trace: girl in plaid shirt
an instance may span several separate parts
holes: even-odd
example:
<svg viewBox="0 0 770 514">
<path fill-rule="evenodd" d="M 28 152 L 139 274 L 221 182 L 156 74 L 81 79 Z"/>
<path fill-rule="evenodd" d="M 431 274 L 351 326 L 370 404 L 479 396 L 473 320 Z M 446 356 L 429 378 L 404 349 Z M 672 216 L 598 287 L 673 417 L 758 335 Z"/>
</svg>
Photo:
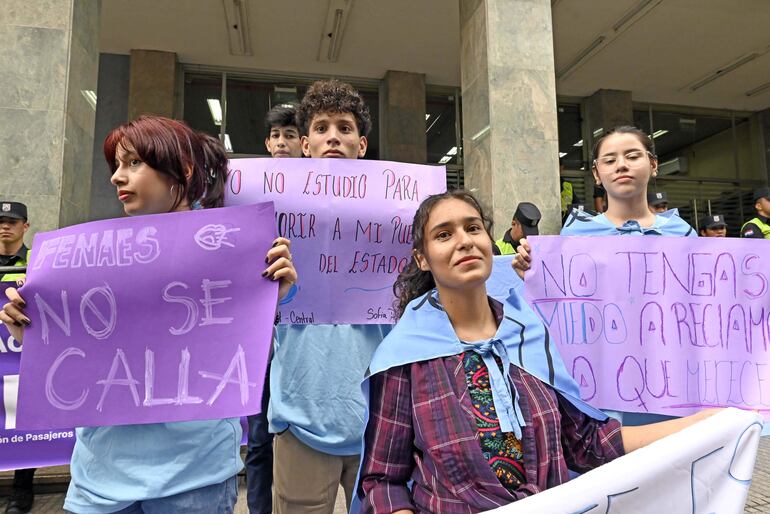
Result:
<svg viewBox="0 0 770 514">
<path fill-rule="evenodd" d="M 708 410 L 693 416 L 642 427 L 626 428 L 580 400 L 579 391 L 556 351 L 550 348 L 547 330 L 515 290 L 504 305 L 488 297 L 485 284 L 492 267 L 491 224 L 470 192 L 458 191 L 428 197 L 417 211 L 413 225 L 413 261 L 394 284 L 401 320 L 375 353 L 367 382 L 370 406 L 356 500 L 353 507 L 363 513 L 474 513 L 496 508 L 569 480 L 568 469 L 584 472 L 689 425 L 714 412 Z"/>
</svg>

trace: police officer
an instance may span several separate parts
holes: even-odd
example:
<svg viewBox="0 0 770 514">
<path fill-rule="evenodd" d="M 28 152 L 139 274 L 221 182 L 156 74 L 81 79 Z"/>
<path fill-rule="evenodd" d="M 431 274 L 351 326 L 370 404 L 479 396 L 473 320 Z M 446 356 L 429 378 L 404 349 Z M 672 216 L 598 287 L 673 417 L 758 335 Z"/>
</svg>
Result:
<svg viewBox="0 0 770 514">
<path fill-rule="evenodd" d="M 727 226 L 723 215 L 719 214 L 717 215 L 707 215 L 700 219 L 700 237 L 726 237 L 727 233 Z"/>
<path fill-rule="evenodd" d="M 0 201 L 0 266 L 10 266 L 19 267 L 26 266 L 29 258 L 29 251 L 24 243 L 23 238 L 29 227 L 27 216 L 27 207 L 23 203 L 7 201 Z M 15 470 L 11 496 L 4 514 L 17 514 L 26 513 L 31 510 L 34 500 L 33 480 L 35 469 Z M 6 273 L 0 277 L 1 282 L 21 282 L 25 277 L 25 273 Z"/>
<path fill-rule="evenodd" d="M 648 208 L 652 213 L 656 214 L 664 212 L 668 210 L 668 203 L 667 194 L 664 192 L 649 192 L 647 196 Z"/>
<path fill-rule="evenodd" d="M 500 254 L 504 255 L 515 254 L 520 240 L 525 237 L 539 234 L 538 224 L 541 218 L 541 214 L 538 208 L 534 204 L 527 202 L 521 202 L 518 205 L 512 219 L 511 226 L 505 233 L 503 237 L 495 242 L 495 245 Z"/>
<path fill-rule="evenodd" d="M 29 251 L 23 242 L 23 238 L 29 227 L 27 220 L 27 208 L 23 203 L 6 201 L 0 201 L 0 266 L 14 266 L 18 267 L 27 265 Z M 24 278 L 24 274 L 16 273 L 9 273 L 0 277 L 0 281 L 16 281 Z"/>
<path fill-rule="evenodd" d="M 570 206 L 574 204 L 580 204 L 581 200 L 575 192 L 572 183 L 563 177 L 564 167 L 563 159 L 559 158 L 560 191 L 562 217 L 565 217 L 570 211 Z"/>
<path fill-rule="evenodd" d="M 766 187 L 755 190 L 753 196 L 757 216 L 753 218 L 744 224 L 741 229 L 741 237 L 746 238 L 761 238 L 770 239 L 770 188 Z"/>
<path fill-rule="evenodd" d="M 602 213 L 606 211 L 607 205 L 607 195 L 606 191 L 603 186 L 599 184 L 594 187 L 594 191 L 593 195 L 594 201 L 594 211 L 598 213 Z"/>
</svg>

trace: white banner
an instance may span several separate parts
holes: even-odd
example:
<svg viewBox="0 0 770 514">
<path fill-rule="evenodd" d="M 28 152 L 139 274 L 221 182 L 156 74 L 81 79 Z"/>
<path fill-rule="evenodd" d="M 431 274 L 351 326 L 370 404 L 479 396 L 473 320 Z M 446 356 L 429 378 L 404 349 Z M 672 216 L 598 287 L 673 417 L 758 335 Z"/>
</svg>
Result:
<svg viewBox="0 0 770 514">
<path fill-rule="evenodd" d="M 3 406 L 5 413 L 5 430 L 14 430 L 16 427 L 16 406 L 18 394 L 19 375 L 5 375 L 0 378 L 0 385 L 2 386 L 3 396 Z"/>
<path fill-rule="evenodd" d="M 486 512 L 497 514 L 550 514 L 649 513 L 700 513 L 742 514 L 751 481 L 762 425 L 762 418 L 758 413 L 730 408 L 679 432 L 600 467 L 569 482 L 501 508 Z"/>
</svg>

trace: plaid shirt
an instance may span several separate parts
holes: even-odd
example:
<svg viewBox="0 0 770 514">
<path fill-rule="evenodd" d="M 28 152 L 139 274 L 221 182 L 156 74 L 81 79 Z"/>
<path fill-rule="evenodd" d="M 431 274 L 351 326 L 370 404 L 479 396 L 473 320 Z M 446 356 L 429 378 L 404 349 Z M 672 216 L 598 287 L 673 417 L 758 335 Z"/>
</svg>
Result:
<svg viewBox="0 0 770 514">
<path fill-rule="evenodd" d="M 455 355 L 396 367 L 370 378 L 370 416 L 365 436 L 365 449 L 358 493 L 362 500 L 361 513 L 390 513 L 403 509 L 440 514 L 464 514 L 490 510 L 563 483 L 569 479 L 568 468 L 583 473 L 624 454 L 619 422 L 612 419 L 600 422 L 585 415 L 549 386 L 516 366 L 511 365 L 510 376 L 520 395 L 520 404 L 526 423 L 522 430 L 522 442 L 527 482 L 512 494 L 503 487 L 482 454 L 461 355 Z M 406 485 L 413 480 L 411 491 Z"/>
</svg>

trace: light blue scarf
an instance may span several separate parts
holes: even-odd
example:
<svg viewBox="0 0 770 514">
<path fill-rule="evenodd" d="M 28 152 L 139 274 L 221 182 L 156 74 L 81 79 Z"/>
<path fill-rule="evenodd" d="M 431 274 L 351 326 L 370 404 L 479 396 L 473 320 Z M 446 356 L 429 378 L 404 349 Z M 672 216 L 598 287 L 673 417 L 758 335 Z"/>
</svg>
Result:
<svg viewBox="0 0 770 514">
<path fill-rule="evenodd" d="M 520 439 L 525 422 L 519 404 L 520 396 L 510 378 L 509 371 L 511 365 L 517 366 L 550 386 L 584 414 L 601 421 L 607 420 L 608 416 L 581 400 L 579 387 L 568 372 L 556 348 L 552 346 L 545 325 L 519 294 L 523 283 L 518 279 L 506 298 L 497 297 L 502 301 L 504 309 L 503 318 L 496 333 L 490 340 L 468 343 L 460 341 L 434 289 L 409 303 L 397 324 L 376 350 L 362 386 L 367 405 L 364 424 L 368 423 L 370 414 L 369 377 L 394 367 L 474 351 L 481 356 L 489 371 L 493 400 L 502 431 L 514 433 Z M 359 513 L 361 499 L 358 495 L 360 468 L 350 513 Z M 365 462 L 365 441 L 362 437 L 361 463 Z M 495 360 L 495 355 L 501 360 L 502 371 Z"/>
<path fill-rule="evenodd" d="M 521 427 L 526 425 L 519 404 L 519 393 L 509 377 L 510 361 L 507 349 L 501 339 L 494 339 L 473 343 L 463 343 L 463 347 L 480 355 L 488 369 L 494 404 L 499 420 L 501 432 L 513 432 L 518 440 L 522 439 Z M 498 356 L 502 363 L 502 371 L 493 357 Z"/>
<path fill-rule="evenodd" d="M 398 323 L 377 349 L 370 364 L 369 376 L 397 366 L 474 351 L 481 356 L 489 371 L 494 404 L 500 420 L 501 430 L 514 433 L 517 437 L 521 438 L 521 427 L 525 424 L 519 404 L 519 394 L 509 376 L 510 365 L 514 364 L 552 387 L 585 414 L 603 421 L 608 417 L 580 399 L 579 387 L 567 370 L 549 336 L 543 323 L 515 289 L 510 289 L 508 298 L 503 301 L 504 312 L 502 320 L 495 335 L 489 340 L 469 343 L 460 341 L 434 289 L 409 303 Z M 495 356 L 501 360 L 502 371 L 495 360 Z"/>
</svg>

